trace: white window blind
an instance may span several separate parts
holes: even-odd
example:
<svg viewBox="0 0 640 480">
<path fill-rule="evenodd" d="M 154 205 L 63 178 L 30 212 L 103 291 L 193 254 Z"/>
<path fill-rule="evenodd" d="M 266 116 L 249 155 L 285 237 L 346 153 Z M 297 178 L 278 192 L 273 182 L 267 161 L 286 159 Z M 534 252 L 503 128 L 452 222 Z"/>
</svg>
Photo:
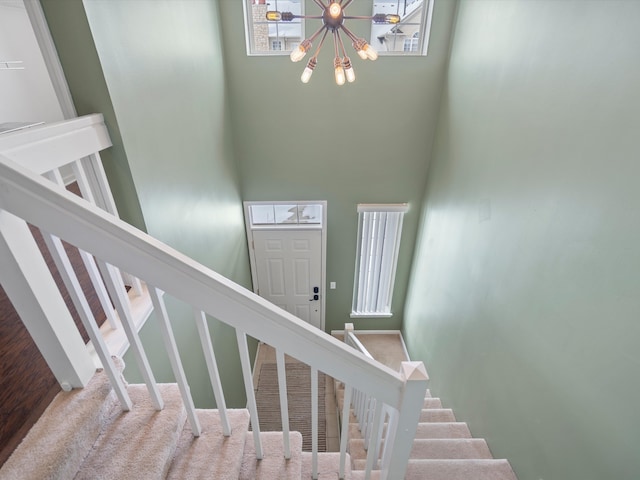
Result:
<svg viewBox="0 0 640 480">
<path fill-rule="evenodd" d="M 352 311 L 351 316 L 384 317 L 391 316 L 391 305 L 404 213 L 409 209 L 407 204 L 380 205 L 360 204 L 358 208 L 358 238 Z"/>
</svg>

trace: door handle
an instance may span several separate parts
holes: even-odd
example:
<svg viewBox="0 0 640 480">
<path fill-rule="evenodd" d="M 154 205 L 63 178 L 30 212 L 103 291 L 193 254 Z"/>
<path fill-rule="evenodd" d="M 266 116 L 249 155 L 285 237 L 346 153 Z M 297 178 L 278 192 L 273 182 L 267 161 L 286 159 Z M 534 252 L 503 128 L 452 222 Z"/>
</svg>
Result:
<svg viewBox="0 0 640 480">
<path fill-rule="evenodd" d="M 308 300 L 311 301 L 315 301 L 319 300 L 319 295 L 314 295 L 312 299 Z"/>
</svg>

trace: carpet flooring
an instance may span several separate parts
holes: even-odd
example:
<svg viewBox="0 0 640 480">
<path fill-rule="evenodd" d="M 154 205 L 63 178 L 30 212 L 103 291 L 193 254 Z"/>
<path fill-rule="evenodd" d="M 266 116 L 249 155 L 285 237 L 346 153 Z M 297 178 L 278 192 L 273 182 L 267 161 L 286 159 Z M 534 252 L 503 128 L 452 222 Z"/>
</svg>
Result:
<svg viewBox="0 0 640 480">
<path fill-rule="evenodd" d="M 289 414 L 290 431 L 297 431 L 301 433 L 303 438 L 303 451 L 311 451 L 312 443 L 311 396 L 311 380 L 310 367 L 301 363 L 287 363 L 286 368 L 287 391 Z M 259 378 L 256 393 L 256 400 L 261 431 L 282 431 L 282 423 L 280 409 L 280 400 L 277 376 L 277 365 L 273 363 L 264 363 L 260 368 Z M 318 373 L 318 452 L 326 452 L 326 424 L 325 391 L 326 380 L 324 373 Z"/>
</svg>

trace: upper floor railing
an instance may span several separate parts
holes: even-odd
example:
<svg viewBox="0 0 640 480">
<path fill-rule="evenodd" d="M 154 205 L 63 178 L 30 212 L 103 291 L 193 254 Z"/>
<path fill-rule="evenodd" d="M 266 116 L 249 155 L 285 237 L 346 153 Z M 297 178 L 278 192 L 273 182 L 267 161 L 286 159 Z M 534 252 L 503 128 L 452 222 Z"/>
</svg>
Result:
<svg viewBox="0 0 640 480">
<path fill-rule="evenodd" d="M 86 366 L 86 347 L 70 333 L 75 327 L 67 314 L 59 315 L 62 308 L 39 261 L 32 261 L 37 250 L 25 222 L 38 226 L 49 238 L 49 246 L 57 251 L 56 243 L 63 239 L 95 258 L 155 407 L 161 410 L 163 402 L 128 308 L 128 300 L 119 269 L 125 267 L 127 272 L 147 285 L 176 379 L 180 388 L 194 436 L 200 435 L 200 427 L 162 297 L 162 291 L 192 306 L 214 393 L 226 435 L 230 434 L 224 398 L 206 316 L 210 315 L 235 329 L 241 361 L 257 456 L 262 457 L 259 425 L 247 345 L 247 334 L 272 346 L 276 349 L 281 392 L 286 392 L 284 354 L 310 365 L 317 390 L 317 373 L 321 371 L 345 383 L 345 398 L 341 442 L 341 479 L 344 474 L 350 403 L 353 392 L 366 397 L 370 406 L 371 443 L 381 435 L 384 415 L 388 415 L 389 421 L 379 467 L 384 479 L 404 477 L 426 387 L 426 373 L 421 363 L 404 362 L 399 373 L 383 366 L 224 277 L 122 221 L 97 201 L 95 205 L 64 190 L 56 170 L 69 163 L 80 178 L 87 162 L 98 161 L 97 153 L 111 144 L 100 114 L 65 122 L 39 127 L 0 139 L 0 259 L 0 281 L 10 297 L 20 294 L 25 285 L 38 308 L 18 310 L 25 324 L 36 320 L 30 331 L 60 382 L 74 388 L 84 385 L 92 373 Z M 124 410 L 131 408 L 131 403 L 95 323 L 81 316 Z M 289 455 L 286 395 L 281 393 L 285 456 Z M 377 461 L 377 444 L 370 443 L 367 476 Z M 313 471 L 317 478 L 317 440 L 314 444 Z M 103 175 L 101 166 L 92 165 L 90 171 Z M 57 260 L 65 270 L 65 260 L 62 253 Z M 78 283 L 69 272 L 68 284 Z M 82 297 L 74 300 L 83 309 Z M 317 426 L 316 407 L 312 413 Z"/>
</svg>

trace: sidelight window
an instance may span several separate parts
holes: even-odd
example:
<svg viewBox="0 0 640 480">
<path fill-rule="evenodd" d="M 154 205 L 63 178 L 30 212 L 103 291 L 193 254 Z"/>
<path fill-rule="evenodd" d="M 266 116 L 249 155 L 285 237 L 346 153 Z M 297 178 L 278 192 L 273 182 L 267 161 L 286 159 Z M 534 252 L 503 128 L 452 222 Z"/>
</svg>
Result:
<svg viewBox="0 0 640 480">
<path fill-rule="evenodd" d="M 404 213 L 408 210 L 408 204 L 359 204 L 358 209 L 358 236 L 353 301 L 351 317 L 391 317 L 391 303 L 400 243 Z"/>
</svg>

